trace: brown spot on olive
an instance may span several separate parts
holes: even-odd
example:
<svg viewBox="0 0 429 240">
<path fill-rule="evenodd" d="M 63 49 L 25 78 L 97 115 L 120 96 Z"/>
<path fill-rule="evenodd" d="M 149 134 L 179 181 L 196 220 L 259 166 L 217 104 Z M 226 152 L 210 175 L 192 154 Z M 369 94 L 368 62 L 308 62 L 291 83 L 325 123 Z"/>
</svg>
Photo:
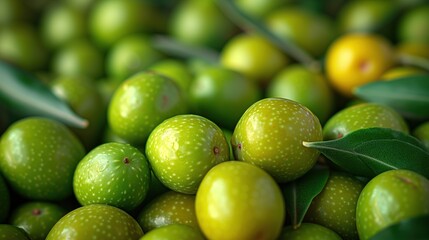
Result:
<svg viewBox="0 0 429 240">
<path fill-rule="evenodd" d="M 370 66 L 369 62 L 366 60 L 364 60 L 359 63 L 359 68 L 361 72 L 367 72 L 369 70 Z"/>
<path fill-rule="evenodd" d="M 164 95 L 162 98 L 162 106 L 165 107 L 168 105 L 169 100 L 168 96 Z"/>
<path fill-rule="evenodd" d="M 42 209 L 36 208 L 32 210 L 32 215 L 37 216 L 41 215 L 42 211 L 40 210 Z"/>
<path fill-rule="evenodd" d="M 215 146 L 213 149 L 214 154 L 217 155 L 221 152 L 220 151 L 219 147 Z"/>
</svg>

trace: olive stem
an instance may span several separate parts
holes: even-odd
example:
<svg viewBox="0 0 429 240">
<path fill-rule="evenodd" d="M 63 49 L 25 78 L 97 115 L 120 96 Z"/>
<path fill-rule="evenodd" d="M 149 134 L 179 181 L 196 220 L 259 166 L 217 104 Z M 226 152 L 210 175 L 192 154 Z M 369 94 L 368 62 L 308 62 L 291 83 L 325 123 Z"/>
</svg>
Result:
<svg viewBox="0 0 429 240">
<path fill-rule="evenodd" d="M 191 46 L 187 44 L 179 42 L 166 36 L 158 35 L 153 37 L 152 42 L 153 46 L 157 49 L 161 51 L 181 57 L 188 58 L 197 58 L 205 60 L 211 63 L 219 63 L 219 57 L 218 53 L 213 50 L 206 48 Z"/>
<path fill-rule="evenodd" d="M 398 56 L 398 60 L 401 64 L 405 65 L 409 65 L 419 67 L 429 71 L 429 60 L 425 59 L 425 58 L 408 54 L 402 53 L 401 52 Z"/>
<path fill-rule="evenodd" d="M 321 66 L 320 62 L 316 60 L 309 54 L 297 45 L 290 41 L 286 41 L 282 39 L 273 33 L 265 26 L 256 19 L 243 12 L 233 1 L 229 0 L 217 0 L 217 2 L 231 20 L 244 29 L 252 30 L 261 35 L 265 37 L 274 44 L 286 53 L 291 56 L 311 70 L 316 71 L 321 71 Z"/>
</svg>

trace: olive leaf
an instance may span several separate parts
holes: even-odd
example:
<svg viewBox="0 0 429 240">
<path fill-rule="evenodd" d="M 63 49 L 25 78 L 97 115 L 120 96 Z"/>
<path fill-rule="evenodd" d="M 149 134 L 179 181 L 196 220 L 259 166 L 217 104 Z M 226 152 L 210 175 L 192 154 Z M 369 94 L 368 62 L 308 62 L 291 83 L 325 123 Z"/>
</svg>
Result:
<svg viewBox="0 0 429 240">
<path fill-rule="evenodd" d="M 291 41 L 286 41 L 275 34 L 271 31 L 261 22 L 257 19 L 249 15 L 244 12 L 236 5 L 235 1 L 227 0 L 216 0 L 216 1 L 223 11 L 236 25 L 245 30 L 251 30 L 259 34 L 267 39 L 286 53 L 304 65 L 313 70 L 319 71 L 321 67 L 319 62 L 316 60 L 309 54 L 301 48 Z"/>
<path fill-rule="evenodd" d="M 329 171 L 327 167 L 316 165 L 303 176 L 291 182 L 289 182 L 282 186 L 282 190 L 285 200 L 286 210 L 289 214 L 291 218 L 292 225 L 294 229 L 298 228 L 303 220 L 306 213 L 312 201 L 323 189 L 327 182 L 329 175 Z"/>
<path fill-rule="evenodd" d="M 429 74 L 424 75 L 418 75 L 398 78 L 388 81 L 377 81 L 366 84 L 355 89 L 354 94 L 358 97 L 367 101 L 381 103 L 389 106 L 393 108 L 403 115 L 404 117 L 414 119 L 425 119 L 429 118 Z"/>
<path fill-rule="evenodd" d="M 414 171 L 421 174 L 426 177 L 429 177 L 429 153 L 421 141 L 411 135 L 391 129 L 385 128 L 367 128 L 354 131 L 339 139 L 326 141 L 310 142 L 303 142 L 304 146 L 317 149 L 333 163 L 340 168 L 353 174 L 359 176 L 371 178 L 385 171 L 395 169 L 406 169 Z"/>
<path fill-rule="evenodd" d="M 428 239 L 429 235 L 429 215 L 428 214 L 406 219 L 394 224 L 387 227 L 383 229 L 371 238 L 369 240 L 401 240 L 406 239 L 421 240 Z"/>
<path fill-rule="evenodd" d="M 28 116 L 33 115 L 49 117 L 53 118 L 73 127 L 83 128 L 87 126 L 88 122 L 76 114 L 71 109 L 66 103 L 51 92 L 50 88 L 37 79 L 36 77 L 21 69 L 7 63 L 0 61 L 0 101 L 9 109 L 13 112 L 21 116 Z"/>
<path fill-rule="evenodd" d="M 216 64 L 219 63 L 219 54 L 215 51 L 211 49 L 204 47 L 200 47 L 187 44 L 178 41 L 167 36 L 160 35 L 156 35 L 152 37 L 152 43 L 153 47 L 162 52 L 169 55 L 172 55 L 183 58 L 196 58 L 204 60 L 210 63 Z"/>
</svg>

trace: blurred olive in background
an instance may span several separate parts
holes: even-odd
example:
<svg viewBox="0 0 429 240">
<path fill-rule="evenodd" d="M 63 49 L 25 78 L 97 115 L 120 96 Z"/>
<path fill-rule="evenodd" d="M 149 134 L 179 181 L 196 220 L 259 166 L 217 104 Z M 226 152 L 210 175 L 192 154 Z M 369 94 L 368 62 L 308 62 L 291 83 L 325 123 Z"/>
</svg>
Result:
<svg viewBox="0 0 429 240">
<path fill-rule="evenodd" d="M 169 20 L 169 34 L 176 39 L 187 44 L 212 48 L 216 49 L 220 49 L 225 43 L 236 31 L 236 27 L 220 10 L 214 0 L 184 0 L 179 3 L 177 7 L 172 10 L 170 19 Z"/>
<path fill-rule="evenodd" d="M 14 64 L 26 70 L 30 71 L 43 69 L 46 65 L 48 58 L 47 52 L 45 47 L 39 36 L 37 31 L 34 26 L 27 23 L 17 23 L 13 24 L 10 24 L 0 28 L 0 59 Z"/>
<path fill-rule="evenodd" d="M 86 13 L 100 0 L 64 0 L 64 2 L 68 5 L 78 9 Z"/>
<path fill-rule="evenodd" d="M 156 62 L 148 68 L 148 69 L 159 73 L 171 78 L 173 80 L 181 87 L 185 93 L 188 89 L 190 84 L 193 79 L 193 75 L 189 67 L 185 62 L 175 59 L 167 58 L 169 59 L 163 59 Z"/>
<path fill-rule="evenodd" d="M 287 6 L 271 12 L 266 17 L 265 22 L 270 30 L 286 41 L 291 41 L 308 52 L 309 53 L 314 56 L 319 57 L 324 53 L 328 46 L 334 39 L 337 35 L 336 27 L 333 21 L 326 15 L 318 14 L 307 10 L 303 8 L 300 8 Z"/>
<path fill-rule="evenodd" d="M 41 31 L 42 37 L 47 46 L 53 49 L 57 48 L 62 47 L 69 42 L 81 38 L 85 37 L 87 34 L 86 23 L 86 19 L 84 14 L 81 10 L 61 2 L 51 6 L 45 10 L 41 20 Z"/>
<path fill-rule="evenodd" d="M 321 123 L 324 123 L 331 115 L 334 109 L 334 93 L 324 75 L 320 73 L 312 71 L 301 65 L 296 64 L 286 67 L 275 76 L 268 86 L 266 93 L 267 97 L 281 97 L 296 101 L 296 102 L 300 103 L 310 109 L 319 119 Z"/>
<path fill-rule="evenodd" d="M 134 33 L 150 31 L 159 28 L 158 25 L 165 21 L 162 14 L 160 14 L 145 1 L 135 0 L 106 0 L 102 1 L 98 1 L 90 10 L 88 23 L 89 25 L 89 31 L 92 38 L 100 47 L 107 48 L 111 46 L 124 36 Z"/>
<path fill-rule="evenodd" d="M 108 76 L 121 81 L 140 71 L 144 70 L 152 64 L 163 58 L 163 54 L 154 48 L 148 35 L 142 34 L 131 34 L 121 39 L 110 48 L 106 57 L 106 71 Z"/>
<path fill-rule="evenodd" d="M 100 49 L 92 42 L 86 39 L 78 39 L 67 44 L 67 45 L 55 52 L 51 59 L 51 70 L 56 74 L 60 76 L 83 76 L 94 80 L 100 78 L 104 73 L 104 57 Z"/>
<path fill-rule="evenodd" d="M 218 125 L 233 131 L 236 124 L 247 108 L 262 98 L 262 92 L 256 83 L 237 72 L 223 67 L 212 67 L 207 68 L 196 75 L 189 88 L 189 98 L 191 109 L 194 113 L 208 118 Z"/>
<path fill-rule="evenodd" d="M 271 79 L 275 74 L 288 64 L 290 60 L 288 56 L 287 56 L 268 40 L 258 35 L 250 33 L 243 33 L 230 39 L 220 53 L 220 60 L 222 65 L 226 67 L 241 73 L 248 78 L 258 83 L 263 88 Z"/>
<path fill-rule="evenodd" d="M 408 11 L 403 15 L 399 21 L 398 28 L 398 39 L 402 42 L 415 42 L 420 43 L 429 44 L 429 4 L 424 4 L 426 5 L 421 5 L 414 8 Z"/>
<path fill-rule="evenodd" d="M 17 22 L 22 21 L 29 19 L 30 9 L 24 4 L 23 0 L 0 0 L 0 27 L 4 25 L 6 25 Z"/>
<path fill-rule="evenodd" d="M 390 0 L 379 0 L 375 1 L 371 0 L 353 0 L 347 2 L 343 7 L 340 12 L 338 18 L 338 22 L 341 33 L 352 32 L 372 32 L 379 31 L 389 23 L 396 15 L 399 10 L 399 6 L 394 2 Z"/>
</svg>

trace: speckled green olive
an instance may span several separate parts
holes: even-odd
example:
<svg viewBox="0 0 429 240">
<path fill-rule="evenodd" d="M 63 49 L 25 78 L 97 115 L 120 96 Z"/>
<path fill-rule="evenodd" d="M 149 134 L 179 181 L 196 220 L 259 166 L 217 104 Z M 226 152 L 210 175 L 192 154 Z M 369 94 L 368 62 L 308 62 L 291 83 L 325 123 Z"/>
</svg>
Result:
<svg viewBox="0 0 429 240">
<path fill-rule="evenodd" d="M 213 122 L 199 115 L 185 114 L 172 117 L 159 124 L 151 133 L 147 141 L 146 148 L 146 155 L 152 167 L 153 172 L 165 186 L 173 190 L 184 193 L 195 194 L 201 181 L 210 168 L 222 162 L 229 160 L 229 147 L 221 129 Z"/>
<path fill-rule="evenodd" d="M 334 109 L 334 94 L 325 77 L 321 74 L 310 70 L 302 65 L 291 65 L 280 71 L 270 82 L 267 87 L 266 94 L 267 97 L 283 97 L 300 103 L 310 109 L 319 119 L 323 123 L 330 117 Z"/>
<path fill-rule="evenodd" d="M 98 203 L 108 204 L 128 211 L 132 210 L 142 203 L 146 196 L 149 188 L 150 178 L 150 168 L 144 155 L 136 148 L 128 144 L 111 142 L 100 145 L 89 152 L 79 163 L 74 174 L 73 187 L 76 198 L 82 205 L 86 205 Z"/>
<path fill-rule="evenodd" d="M 318 119 L 309 109 L 294 101 L 282 98 L 265 98 L 255 103 L 247 109 L 238 122 L 231 139 L 232 148 L 236 159 L 254 164 L 262 168 L 274 177 L 279 182 L 285 182 L 293 180 L 303 175 L 314 166 L 319 155 L 317 150 L 307 148 L 302 145 L 302 141 L 320 141 L 322 138 L 322 128 Z"/>
<path fill-rule="evenodd" d="M 0 148 L 0 168 L 5 178 L 10 185 L 12 189 L 21 195 L 29 199 L 40 200 L 61 200 L 73 195 L 72 183 L 73 179 L 73 174 L 78 163 L 82 159 L 85 154 L 84 147 L 75 135 L 64 125 L 54 120 L 38 117 L 30 117 L 18 121 L 12 124 L 2 136 Z"/>
<path fill-rule="evenodd" d="M 398 169 L 384 172 L 375 177 L 364 187 L 358 200 L 356 212 L 356 221 L 358 233 L 361 240 L 365 240 L 369 239 L 379 231 L 393 224 L 405 219 L 420 215 L 429 214 L 429 180 L 420 174 L 408 170 Z"/>
<path fill-rule="evenodd" d="M 172 224 L 183 224 L 188 225 L 196 229 L 200 229 L 196 218 L 195 207 L 195 195 L 181 193 L 173 191 L 168 191 L 158 196 L 146 205 L 144 207 L 138 215 L 137 220 L 144 231 L 147 232 L 160 227 Z"/>
<path fill-rule="evenodd" d="M 53 54 L 50 60 L 51 68 L 52 72 L 60 76 L 81 76 L 86 77 L 90 79 L 96 79 L 102 76 L 104 69 L 104 61 L 102 53 L 91 41 L 84 39 L 78 39 L 78 40 L 69 42 L 63 47 Z"/>
<path fill-rule="evenodd" d="M 224 67 L 208 67 L 197 74 L 191 83 L 189 89 L 189 99 L 191 111 L 197 114 L 208 118 L 221 127 L 233 130 L 238 121 L 247 108 L 254 103 L 262 98 L 262 92 L 258 85 L 243 75 L 237 72 Z"/>
<path fill-rule="evenodd" d="M 4 179 L 0 173 L 0 223 L 3 223 L 6 219 L 8 217 L 10 205 L 10 195 L 9 190 Z"/>
<path fill-rule="evenodd" d="M 429 150 L 429 121 L 419 124 L 415 129 L 413 129 L 412 135 L 416 137 L 420 140 L 421 140 L 428 150 Z"/>
<path fill-rule="evenodd" d="M 169 78 L 154 72 L 141 72 L 129 78 L 120 85 L 115 92 L 108 107 L 108 123 L 113 132 L 121 138 L 132 144 L 143 146 L 152 130 L 164 120 L 178 114 L 182 114 L 187 112 L 187 106 L 184 94 L 175 82 Z"/>
<path fill-rule="evenodd" d="M 296 230 L 291 226 L 284 227 L 278 240 L 342 240 L 342 238 L 334 231 L 324 226 L 312 223 L 307 223 L 303 222 Z"/>
<path fill-rule="evenodd" d="M 50 84 L 52 91 L 60 98 L 67 102 L 72 109 L 80 116 L 86 119 L 90 124 L 85 128 L 70 128 L 81 141 L 87 150 L 90 150 L 99 144 L 99 140 L 105 124 L 106 118 L 106 106 L 103 100 L 100 92 L 95 83 L 89 79 L 79 76 L 64 76 L 60 77 L 54 78 Z"/>
<path fill-rule="evenodd" d="M 210 170 L 204 178 L 197 192 L 195 206 L 198 223 L 205 236 L 209 239 L 218 240 L 225 240 L 258 239 L 262 240 L 269 239 L 275 239 L 279 236 L 284 222 L 285 214 L 285 210 L 284 201 L 279 187 L 271 176 L 260 168 L 254 165 L 245 162 L 237 161 L 229 161 L 217 165 Z"/>
<path fill-rule="evenodd" d="M 192 239 L 193 240 L 205 240 L 205 239 L 201 232 L 187 225 L 183 224 L 171 224 L 153 230 L 147 233 L 142 237 L 141 236 L 140 240 L 188 240 Z"/>
<path fill-rule="evenodd" d="M 67 213 L 67 210 L 58 204 L 47 202 L 27 202 L 23 204 L 16 207 L 11 214 L 10 223 L 21 228 L 26 231 L 29 237 L 33 240 L 45 240 L 46 237 L 51 229 L 56 223 L 60 219 Z"/>
<path fill-rule="evenodd" d="M 352 175 L 341 172 L 332 171 L 324 188 L 313 200 L 305 216 L 304 221 L 315 223 L 326 227 L 336 232 L 344 239 L 358 239 L 358 235 L 356 227 L 356 207 L 359 196 L 365 184 L 365 183 L 357 179 Z"/>
<path fill-rule="evenodd" d="M 330 140 L 340 138 L 353 131 L 360 129 L 374 127 L 378 127 L 389 128 L 406 133 L 410 132 L 408 126 L 402 116 L 393 109 L 385 105 L 381 105 L 376 103 L 361 103 L 344 108 L 329 118 L 323 128 L 323 132 L 324 140 Z"/>
<path fill-rule="evenodd" d="M 112 206 L 101 204 L 92 204 L 85 206 L 79 207 L 68 213 L 56 223 L 47 236 L 46 240 L 71 239 L 87 240 L 94 239 L 110 239 L 133 240 L 138 239 L 143 235 L 143 231 L 135 219 L 131 215 L 120 209 Z"/>
<path fill-rule="evenodd" d="M 0 240 L 30 240 L 30 239 L 24 230 L 16 226 L 8 224 L 0 224 Z"/>
<path fill-rule="evenodd" d="M 109 49 L 106 59 L 106 69 L 109 77 L 121 81 L 135 74 L 148 68 L 152 64 L 163 58 L 163 55 L 153 47 L 150 39 L 147 35 L 141 34 L 133 34 L 120 39 Z"/>
</svg>

